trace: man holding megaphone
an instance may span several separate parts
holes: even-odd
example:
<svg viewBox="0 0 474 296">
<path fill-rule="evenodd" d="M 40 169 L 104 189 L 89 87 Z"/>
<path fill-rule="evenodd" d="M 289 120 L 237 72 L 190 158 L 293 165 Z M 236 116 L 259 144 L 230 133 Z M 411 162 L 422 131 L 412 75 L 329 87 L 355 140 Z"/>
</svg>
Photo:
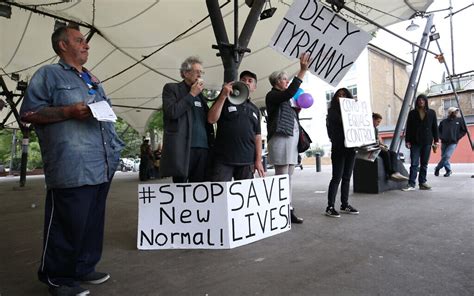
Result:
<svg viewBox="0 0 474 296">
<path fill-rule="evenodd" d="M 217 123 L 217 131 L 214 148 L 214 162 L 211 181 L 226 181 L 248 179 L 252 179 L 255 171 L 262 177 L 265 175 L 262 163 L 262 143 L 260 123 L 260 116 L 258 108 L 251 101 L 249 95 L 256 89 L 257 79 L 257 75 L 249 71 L 243 71 L 240 75 L 240 81 L 227 83 L 223 87 L 216 101 L 208 112 L 208 122 L 212 124 Z"/>
</svg>

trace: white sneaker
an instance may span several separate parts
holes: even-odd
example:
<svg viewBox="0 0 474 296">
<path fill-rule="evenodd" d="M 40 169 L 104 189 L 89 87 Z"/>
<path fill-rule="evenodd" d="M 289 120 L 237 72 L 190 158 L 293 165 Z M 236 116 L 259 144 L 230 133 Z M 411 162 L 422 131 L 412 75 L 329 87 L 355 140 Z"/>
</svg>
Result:
<svg viewBox="0 0 474 296">
<path fill-rule="evenodd" d="M 404 181 L 408 180 L 408 177 L 405 176 L 398 172 L 393 173 L 390 177 L 392 180 L 399 181 Z"/>
<path fill-rule="evenodd" d="M 407 191 L 413 191 L 417 189 L 413 186 L 409 185 L 405 186 L 407 187 L 401 189 L 401 190 L 406 192 Z"/>
</svg>

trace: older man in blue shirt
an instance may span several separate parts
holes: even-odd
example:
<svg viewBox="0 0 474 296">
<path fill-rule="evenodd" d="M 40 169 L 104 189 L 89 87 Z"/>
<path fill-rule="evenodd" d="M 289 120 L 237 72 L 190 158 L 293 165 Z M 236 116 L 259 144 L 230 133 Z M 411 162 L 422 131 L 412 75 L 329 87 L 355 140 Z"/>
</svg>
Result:
<svg viewBox="0 0 474 296">
<path fill-rule="evenodd" d="M 110 104 L 98 79 L 82 66 L 87 62 L 89 46 L 78 27 L 69 25 L 56 30 L 52 36 L 53 48 L 60 58 L 59 63 L 41 67 L 33 76 L 29 84 L 20 112 L 23 120 L 32 123 L 38 136 L 42 154 L 47 192 L 45 207 L 45 219 L 43 249 L 42 257 L 38 274 L 41 281 L 47 284 L 52 295 L 88 295 L 89 291 L 79 286 L 79 283 L 99 284 L 104 282 L 110 278 L 109 274 L 95 271 L 95 267 L 101 257 L 102 250 L 106 199 L 111 182 L 118 163 L 123 144 L 116 134 L 113 123 L 99 121 L 92 117 L 88 103 L 106 100 Z"/>
</svg>

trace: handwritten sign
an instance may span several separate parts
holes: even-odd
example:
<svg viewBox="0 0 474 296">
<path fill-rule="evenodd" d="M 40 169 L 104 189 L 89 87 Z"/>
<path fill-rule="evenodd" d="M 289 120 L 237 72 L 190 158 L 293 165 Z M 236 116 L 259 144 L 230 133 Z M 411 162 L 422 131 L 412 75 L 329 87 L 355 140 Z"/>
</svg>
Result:
<svg viewBox="0 0 474 296">
<path fill-rule="evenodd" d="M 372 113 L 370 103 L 363 100 L 357 100 L 345 98 L 340 98 L 340 105 L 345 137 L 345 147 L 359 147 L 365 145 L 371 144 L 376 142 L 374 129 L 372 121 Z"/>
<path fill-rule="evenodd" d="M 230 182 L 216 182 L 177 184 L 139 184 L 138 189 L 139 217 L 138 221 L 137 248 L 146 250 L 155 249 L 184 248 L 189 249 L 225 249 L 232 248 L 250 243 L 291 229 L 290 216 L 290 200 L 289 179 L 288 174 L 270 177 Z"/>
<path fill-rule="evenodd" d="M 315 0 L 298 0 L 293 3 L 277 29 L 270 42 L 269 46 L 286 56 L 290 58 L 298 58 L 304 52 L 309 52 L 311 60 L 309 67 L 310 72 L 317 76 L 331 85 L 336 86 L 345 75 L 365 47 L 371 39 L 371 35 L 360 29 L 337 14 L 333 12 L 330 8 Z"/>
</svg>

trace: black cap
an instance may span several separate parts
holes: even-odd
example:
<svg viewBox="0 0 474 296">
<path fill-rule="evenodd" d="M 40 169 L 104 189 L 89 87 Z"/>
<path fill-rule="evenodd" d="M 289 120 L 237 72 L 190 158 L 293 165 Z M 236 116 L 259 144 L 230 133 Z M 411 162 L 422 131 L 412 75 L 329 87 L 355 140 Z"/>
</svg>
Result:
<svg viewBox="0 0 474 296">
<path fill-rule="evenodd" d="M 242 77 L 247 76 L 251 77 L 255 79 L 257 82 L 257 78 L 256 74 L 247 70 L 245 70 L 241 72 L 239 78 L 240 79 L 242 79 Z"/>
</svg>

